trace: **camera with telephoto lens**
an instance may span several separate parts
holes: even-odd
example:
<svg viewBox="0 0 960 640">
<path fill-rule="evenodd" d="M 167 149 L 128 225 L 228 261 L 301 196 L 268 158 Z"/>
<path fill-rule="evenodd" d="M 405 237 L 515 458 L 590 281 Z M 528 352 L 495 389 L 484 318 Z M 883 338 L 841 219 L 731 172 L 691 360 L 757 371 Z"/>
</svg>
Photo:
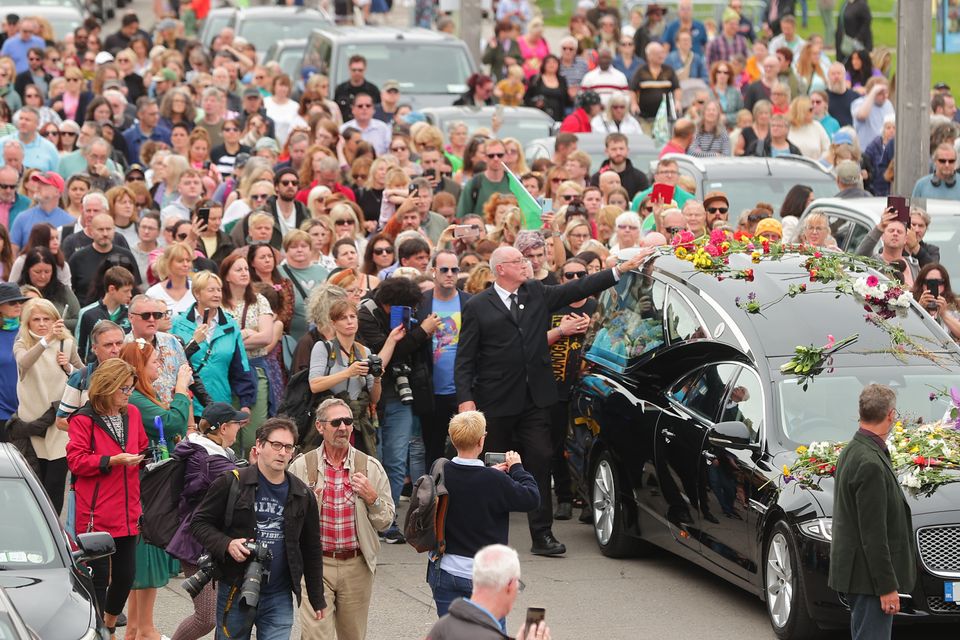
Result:
<svg viewBox="0 0 960 640">
<path fill-rule="evenodd" d="M 265 542 L 248 541 L 243 544 L 250 551 L 249 562 L 242 581 L 240 592 L 240 603 L 251 608 L 256 607 L 259 601 L 262 584 L 269 579 L 270 573 L 269 569 L 272 559 L 272 553 Z"/>
<path fill-rule="evenodd" d="M 405 364 L 391 366 L 391 370 L 395 378 L 395 388 L 400 400 L 403 405 L 409 405 L 413 403 L 414 398 L 412 389 L 410 385 L 409 376 L 411 372 L 411 367 Z"/>
<path fill-rule="evenodd" d="M 205 552 L 198 560 L 198 569 L 193 575 L 185 579 L 182 583 L 183 589 L 189 594 L 191 598 L 196 598 L 207 584 L 217 576 L 216 567 L 210 554 Z"/>
<path fill-rule="evenodd" d="M 375 378 L 380 378 L 384 373 L 382 360 L 379 355 L 372 354 L 367 357 L 366 362 L 368 366 L 368 373 Z"/>
</svg>

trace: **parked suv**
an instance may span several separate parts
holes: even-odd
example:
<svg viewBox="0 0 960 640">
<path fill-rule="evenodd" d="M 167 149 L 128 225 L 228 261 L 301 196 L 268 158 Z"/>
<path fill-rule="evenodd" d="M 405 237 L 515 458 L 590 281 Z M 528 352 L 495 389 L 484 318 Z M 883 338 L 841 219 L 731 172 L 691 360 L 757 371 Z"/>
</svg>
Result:
<svg viewBox="0 0 960 640">
<path fill-rule="evenodd" d="M 479 69 L 464 42 L 449 35 L 420 28 L 399 29 L 391 27 L 370 27 L 337 26 L 315 29 L 309 40 L 301 68 L 303 74 L 320 73 L 330 77 L 330 99 L 337 85 L 349 79 L 348 62 L 351 56 L 359 54 L 367 59 L 366 79 L 379 87 L 389 80 L 399 81 L 403 102 L 411 104 L 415 110 L 432 106 L 450 106 L 467 88 L 465 80 Z"/>
</svg>

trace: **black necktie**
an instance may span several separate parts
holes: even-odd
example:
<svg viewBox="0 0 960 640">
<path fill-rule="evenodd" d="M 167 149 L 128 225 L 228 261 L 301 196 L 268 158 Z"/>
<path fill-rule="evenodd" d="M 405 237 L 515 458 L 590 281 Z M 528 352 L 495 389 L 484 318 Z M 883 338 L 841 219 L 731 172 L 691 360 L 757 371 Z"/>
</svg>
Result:
<svg viewBox="0 0 960 640">
<path fill-rule="evenodd" d="M 520 309 L 518 303 L 518 297 L 516 293 L 510 293 L 510 308 L 511 314 L 518 325 L 520 324 Z"/>
</svg>

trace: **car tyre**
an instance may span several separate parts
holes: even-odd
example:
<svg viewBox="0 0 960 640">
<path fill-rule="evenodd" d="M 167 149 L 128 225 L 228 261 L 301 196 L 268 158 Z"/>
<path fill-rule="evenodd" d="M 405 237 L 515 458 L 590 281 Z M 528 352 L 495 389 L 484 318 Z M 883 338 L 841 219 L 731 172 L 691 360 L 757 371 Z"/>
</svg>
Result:
<svg viewBox="0 0 960 640">
<path fill-rule="evenodd" d="M 769 618 L 776 636 L 782 640 L 801 640 L 814 637 L 819 630 L 807 608 L 807 598 L 794 535 L 787 523 L 780 519 L 772 528 L 764 546 L 764 590 Z"/>
<path fill-rule="evenodd" d="M 618 497 L 621 492 L 621 480 L 619 470 L 609 451 L 603 451 L 600 455 L 594 470 L 591 489 L 591 501 L 592 519 L 597 542 L 602 554 L 608 557 L 619 558 L 637 555 L 644 550 L 643 542 L 625 533 L 625 510 Z"/>
</svg>

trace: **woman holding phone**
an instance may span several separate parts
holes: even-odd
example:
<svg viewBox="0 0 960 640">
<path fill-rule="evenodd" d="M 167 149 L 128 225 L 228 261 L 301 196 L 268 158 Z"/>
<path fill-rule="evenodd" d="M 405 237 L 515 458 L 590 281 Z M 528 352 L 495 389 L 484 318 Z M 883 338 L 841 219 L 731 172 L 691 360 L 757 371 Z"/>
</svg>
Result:
<svg viewBox="0 0 960 640">
<path fill-rule="evenodd" d="M 940 263 L 931 263 L 923 267 L 918 274 L 912 290 L 913 297 L 951 336 L 955 340 L 960 340 L 960 310 L 957 298 L 952 291 L 949 273 Z"/>
</svg>

